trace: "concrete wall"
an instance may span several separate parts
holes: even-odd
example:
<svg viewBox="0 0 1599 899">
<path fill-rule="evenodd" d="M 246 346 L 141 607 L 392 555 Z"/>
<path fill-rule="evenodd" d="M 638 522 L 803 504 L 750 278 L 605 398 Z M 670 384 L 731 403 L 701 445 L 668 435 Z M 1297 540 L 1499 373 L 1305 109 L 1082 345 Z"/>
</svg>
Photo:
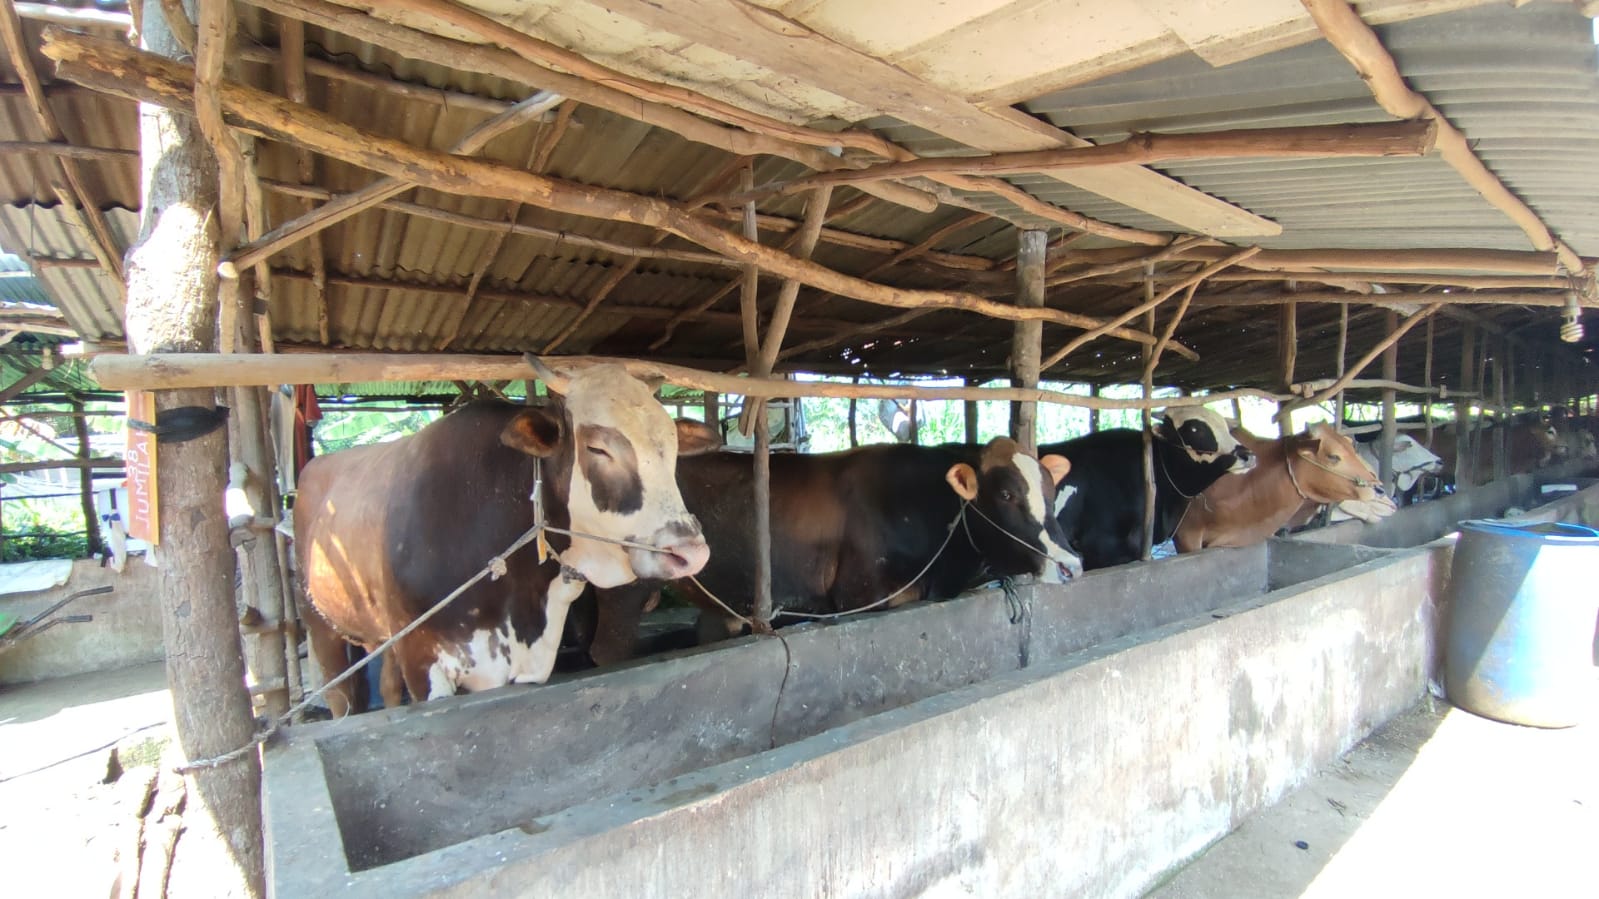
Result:
<svg viewBox="0 0 1599 899">
<path fill-rule="evenodd" d="M 113 586 L 114 593 L 80 598 L 59 611 L 59 615 L 92 614 L 92 622 L 58 625 L 0 653 L 0 684 L 20 683 L 95 671 L 108 670 L 163 659 L 162 630 L 158 612 L 158 571 L 134 557 L 120 574 L 94 560 L 76 560 L 66 584 L 51 589 L 0 597 L 0 611 L 26 621 L 71 593 L 103 585 Z"/>
<path fill-rule="evenodd" d="M 486 694 L 300 731 L 268 753 L 266 798 L 271 879 L 277 895 L 535 895 L 722 896 L 911 895 L 947 889 L 982 895 L 1133 895 L 1414 701 L 1424 688 L 1434 647 L 1438 565 L 1447 565 L 1447 547 L 1403 551 L 1358 563 L 1354 547 L 1294 547 L 1301 561 L 1324 551 L 1339 573 L 1266 594 L 1266 549 L 1258 548 L 1185 557 L 1032 592 L 1016 617 L 994 593 L 853 622 L 886 659 L 919 658 L 913 682 L 944 678 L 947 690 L 869 715 L 814 712 L 815 733 L 798 737 L 808 704 L 828 690 L 788 686 L 779 714 L 795 741 L 707 765 L 658 782 L 627 783 L 633 767 L 714 735 L 695 702 L 673 701 L 697 681 L 725 697 L 739 728 L 771 740 L 772 697 L 785 662 L 782 645 L 767 639 L 735 649 L 768 665 L 766 676 L 715 674 L 731 656 L 722 650 L 510 695 Z M 374 780 L 395 784 L 385 801 L 429 800 L 405 815 L 435 824 L 451 814 L 504 816 L 497 832 L 352 874 L 340 849 L 346 836 L 332 812 L 347 789 L 337 759 L 364 741 Z M 578 779 L 585 762 L 609 766 L 614 777 L 585 783 L 564 801 L 507 810 L 461 786 L 472 771 L 510 795 L 527 779 Z M 788 669 L 852 683 L 864 708 L 880 702 L 870 672 L 827 671 L 822 652 Z M 1176 610 L 1208 581 L 1216 588 L 1246 594 L 1159 622 L 1164 599 Z M 519 704 L 544 709 L 507 743 L 491 710 Z M 552 735 L 602 732 L 630 719 L 636 729 L 624 740 L 552 740 Z M 966 639 L 972 660 L 950 669 L 938 641 Z M 630 678 L 641 687 L 632 715 L 620 715 L 618 685 Z M 564 688 L 587 715 L 553 714 L 547 704 Z M 1073 652 L 1119 628 L 1155 628 Z M 808 631 L 816 641 L 848 638 L 843 625 Z M 444 758 L 423 775 L 405 760 Z M 933 647 L 919 654 L 891 644 L 901 638 Z M 1124 577 L 1146 578 L 1144 593 L 1128 590 Z M 492 759 L 469 755 L 485 743 L 496 745 Z M 1099 624 L 1073 628 L 1074 612 Z M 570 753 L 585 744 L 593 759 Z"/>
</svg>

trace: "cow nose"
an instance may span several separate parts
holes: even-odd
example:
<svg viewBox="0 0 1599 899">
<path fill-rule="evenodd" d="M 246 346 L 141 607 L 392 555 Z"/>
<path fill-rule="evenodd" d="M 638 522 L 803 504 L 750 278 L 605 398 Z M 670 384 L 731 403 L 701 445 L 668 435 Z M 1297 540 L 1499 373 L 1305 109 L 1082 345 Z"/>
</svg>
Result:
<svg viewBox="0 0 1599 899">
<path fill-rule="evenodd" d="M 657 556 L 665 577 L 669 579 L 687 577 L 696 573 L 703 569 L 709 558 L 709 548 L 704 539 L 697 535 L 661 547 Z"/>
</svg>

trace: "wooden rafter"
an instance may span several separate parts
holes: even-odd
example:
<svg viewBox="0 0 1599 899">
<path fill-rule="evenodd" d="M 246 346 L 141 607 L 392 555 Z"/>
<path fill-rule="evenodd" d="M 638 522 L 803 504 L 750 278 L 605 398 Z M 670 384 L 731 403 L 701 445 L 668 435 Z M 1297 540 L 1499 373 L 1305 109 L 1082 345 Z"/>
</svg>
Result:
<svg viewBox="0 0 1599 899">
<path fill-rule="evenodd" d="M 1116 143 L 1035 151 L 925 159 L 876 165 L 864 169 L 821 173 L 758 186 L 748 193 L 721 198 L 720 202 L 733 203 L 795 194 L 821 186 L 856 186 L 878 180 L 928 177 L 941 174 L 990 175 L 1045 173 L 1073 168 L 1155 163 L 1204 158 L 1304 158 L 1424 156 L 1432 149 L 1437 126 L 1429 121 L 1333 125 L 1165 134 L 1136 133 Z"/>
<path fill-rule="evenodd" d="M 66 213 L 82 231 L 91 236 L 89 244 L 97 259 L 115 283 L 120 294 L 125 296 L 122 254 L 101 211 L 85 186 L 77 159 L 58 155 L 54 160 L 49 185 Z M 13 0 L 0 2 L 0 37 L 22 84 L 28 106 L 45 140 L 54 143 L 65 143 L 67 139 L 49 103 L 42 83 L 32 63 L 31 49 L 25 37 Z"/>
<path fill-rule="evenodd" d="M 666 129 L 688 140 L 739 155 L 772 155 L 795 161 L 822 172 L 864 164 L 835 156 L 820 146 L 775 135 L 791 127 L 763 130 L 729 127 L 701 117 L 700 113 L 645 99 L 612 85 L 626 84 L 620 80 L 594 81 L 546 66 L 498 46 L 457 41 L 393 24 L 326 0 L 247 0 L 251 5 L 383 47 L 416 59 L 448 60 L 452 68 L 516 80 L 631 119 Z M 868 190 L 883 199 L 924 213 L 936 208 L 937 200 L 922 191 L 895 184 L 871 185 Z"/>
<path fill-rule="evenodd" d="M 1568 271 L 1577 274 L 1585 267 L 1580 257 L 1553 233 L 1538 215 L 1483 164 L 1464 135 L 1424 96 L 1412 90 L 1374 30 L 1362 20 L 1359 12 L 1346 0 L 1300 0 L 1327 41 L 1350 62 L 1384 110 L 1401 119 L 1424 119 L 1438 125 L 1437 142 L 1439 154 L 1465 181 L 1518 226 L 1538 251 L 1553 251 Z"/>
<path fill-rule="evenodd" d="M 303 105 L 308 104 L 307 67 L 304 23 L 290 18 L 281 18 L 279 22 L 279 51 L 276 55 L 284 96 L 292 102 Z M 327 267 L 322 234 L 318 232 L 309 236 L 306 243 L 312 277 L 312 300 L 316 308 L 319 339 L 325 345 L 331 342 L 331 320 L 326 288 Z M 316 167 L 314 155 L 304 148 L 296 147 L 294 151 L 296 177 L 302 186 L 315 183 Z M 301 215 L 313 213 L 316 204 L 308 197 L 301 197 Z"/>
</svg>

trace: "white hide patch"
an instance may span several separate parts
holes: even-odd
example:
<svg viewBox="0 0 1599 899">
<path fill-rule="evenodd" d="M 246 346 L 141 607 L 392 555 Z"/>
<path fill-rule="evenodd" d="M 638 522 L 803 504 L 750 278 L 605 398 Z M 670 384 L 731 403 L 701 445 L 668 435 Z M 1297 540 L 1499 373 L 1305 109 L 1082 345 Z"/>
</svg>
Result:
<svg viewBox="0 0 1599 899">
<path fill-rule="evenodd" d="M 1057 490 L 1054 513 L 1057 518 L 1063 512 L 1070 499 L 1078 492 L 1076 486 L 1063 484 Z"/>
<path fill-rule="evenodd" d="M 1203 423 L 1209 429 L 1215 440 L 1217 449 L 1209 451 L 1181 444 L 1195 462 L 1208 463 L 1213 461 L 1221 454 L 1234 452 L 1238 445 L 1225 418 L 1215 411 L 1203 406 L 1169 407 L 1164 413 L 1181 443 L 1183 426 L 1191 422 Z M 1241 461 L 1233 467 L 1235 471 L 1247 470 L 1251 465 Z"/>
<path fill-rule="evenodd" d="M 1395 439 L 1392 457 L 1397 491 L 1402 493 L 1412 488 L 1423 474 L 1436 473 L 1442 470 L 1442 460 L 1411 437 L 1400 436 Z M 1380 462 L 1375 453 L 1376 445 L 1372 443 L 1358 443 L 1357 454 L 1374 471 L 1381 471 Z"/>
<path fill-rule="evenodd" d="M 532 644 L 522 643 L 514 637 L 508 623 L 493 628 L 476 630 L 467 644 L 442 649 L 428 671 L 429 700 L 454 695 L 457 691 L 478 692 L 514 683 L 545 683 L 552 672 L 568 610 L 583 589 L 583 583 L 558 579 L 549 586 L 546 596 L 546 627 Z"/>
</svg>

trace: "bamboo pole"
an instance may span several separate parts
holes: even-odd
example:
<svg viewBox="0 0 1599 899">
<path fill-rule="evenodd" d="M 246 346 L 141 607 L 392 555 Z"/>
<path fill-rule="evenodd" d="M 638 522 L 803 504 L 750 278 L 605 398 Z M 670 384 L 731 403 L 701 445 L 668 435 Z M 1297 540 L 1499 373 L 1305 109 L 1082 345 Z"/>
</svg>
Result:
<svg viewBox="0 0 1599 899">
<path fill-rule="evenodd" d="M 479 196 L 520 197 L 523 201 L 557 211 L 615 221 L 628 221 L 668 230 L 711 249 L 842 296 L 897 308 L 950 308 L 1008 320 L 1039 319 L 1082 328 L 1100 328 L 1100 320 L 1050 308 L 1023 309 L 960 292 L 906 290 L 856 279 L 743 239 L 689 213 L 679 204 L 624 192 L 570 183 L 467 157 L 437 153 L 357 130 L 330 116 L 243 86 L 223 84 L 224 108 L 245 127 L 275 139 L 304 142 L 310 149 L 445 192 Z M 47 30 L 45 54 L 58 61 L 59 76 L 120 96 L 180 108 L 188 107 L 188 73 L 185 68 L 109 42 Z M 1126 328 L 1105 332 L 1138 343 L 1152 343 L 1153 337 Z M 1174 352 L 1188 349 L 1174 343 Z"/>
<path fill-rule="evenodd" d="M 1280 306 L 1278 324 L 1279 386 L 1286 389 L 1295 383 L 1295 372 L 1298 348 L 1297 306 L 1293 301 Z"/>
<path fill-rule="evenodd" d="M 965 400 L 963 410 L 964 439 L 967 444 L 975 446 L 979 441 L 979 419 L 980 411 L 978 401 L 974 400 Z M 970 376 L 963 378 L 963 385 L 970 388 L 973 382 Z"/>
<path fill-rule="evenodd" d="M 1279 421 L 1295 408 L 1323 403 L 1340 391 L 1384 351 L 1412 328 L 1442 308 L 1442 304 L 1434 303 L 1409 316 L 1404 322 L 1350 368 L 1331 385 L 1307 399 L 1284 405 L 1277 415 Z"/>
<path fill-rule="evenodd" d="M 1395 487 L 1394 477 L 1393 450 L 1397 434 L 1396 421 L 1396 391 L 1391 388 L 1384 388 L 1381 393 L 1382 429 L 1378 442 L 1377 452 L 1379 465 L 1379 478 L 1389 495 L 1393 495 Z M 1382 378 L 1391 381 L 1397 379 L 1398 338 L 1389 341 L 1381 356 Z M 1390 336 L 1398 329 L 1398 313 L 1390 310 L 1385 317 L 1385 329 Z"/>
<path fill-rule="evenodd" d="M 1350 313 L 1348 305 L 1343 305 L 1340 309 L 1340 321 L 1336 347 L 1335 372 L 1335 379 L 1342 379 L 1346 371 L 1347 351 Z M 1346 409 L 1346 394 L 1345 389 L 1340 389 L 1336 395 L 1336 421 L 1338 426 L 1342 427 L 1345 421 Z"/>
<path fill-rule="evenodd" d="M 1026 307 L 1042 307 L 1045 300 L 1044 267 L 1046 259 L 1047 232 L 1032 230 L 1018 232 L 1016 305 Z M 1017 322 L 1013 327 L 1011 354 L 1012 382 L 1019 388 L 1036 388 L 1039 380 L 1042 333 L 1042 322 Z M 1011 405 L 1011 426 L 1012 436 L 1023 453 L 1037 454 L 1037 404 L 1024 401 Z"/>
<path fill-rule="evenodd" d="M 1108 333 L 1139 315 L 1148 312 L 1191 285 L 1200 283 L 1209 275 L 1243 261 L 1260 252 L 1260 248 L 1256 246 L 1240 250 L 1167 288 L 1158 294 L 1152 294 L 1153 280 L 1151 264 L 1146 263 L 1146 299 L 1142 304 L 1076 337 L 1043 361 L 1040 369 L 1045 370 L 1053 367 L 1072 352 L 1095 338 Z"/>
<path fill-rule="evenodd" d="M 1554 251 L 1569 273 L 1582 272 L 1583 260 L 1568 246 L 1557 238 L 1539 217 L 1483 164 L 1464 135 L 1425 97 L 1411 89 L 1377 34 L 1362 20 L 1358 11 L 1346 0 L 1300 0 L 1327 41 L 1348 59 L 1384 110 L 1399 118 L 1428 120 L 1438 125 L 1436 140 L 1439 155 L 1476 191 L 1520 227 L 1538 251 Z"/>
<path fill-rule="evenodd" d="M 1088 146 L 970 156 L 944 157 L 880 164 L 861 169 L 822 173 L 766 184 L 718 200 L 730 205 L 756 199 L 795 194 L 824 185 L 840 186 L 942 174 L 999 175 L 1058 171 L 1083 167 L 1151 164 L 1182 160 L 1212 158 L 1306 158 L 1424 156 L 1431 150 L 1437 126 L 1428 122 L 1366 123 L 1174 134 L 1134 133 L 1122 141 Z"/>
<path fill-rule="evenodd" d="M 104 389 L 113 390 L 272 385 L 291 383 L 344 383 L 454 380 L 504 381 L 529 377 L 529 369 L 522 357 L 512 355 L 311 353 L 250 354 L 225 357 L 204 353 L 170 353 L 146 355 L 101 354 L 90 361 L 89 370 Z M 767 398 L 786 396 L 942 400 L 1029 400 L 1083 408 L 1143 409 L 1143 401 L 1084 397 L 1055 390 L 994 387 L 929 387 L 758 379 L 700 370 L 655 361 L 573 356 L 551 358 L 549 363 L 570 367 L 613 362 L 642 378 L 659 378 L 674 384 L 695 389 Z M 1249 396 L 1278 400 L 1283 395 L 1251 387 L 1211 394 L 1207 401 Z M 1168 401 L 1160 398 L 1147 405 L 1162 409 Z"/>
</svg>

